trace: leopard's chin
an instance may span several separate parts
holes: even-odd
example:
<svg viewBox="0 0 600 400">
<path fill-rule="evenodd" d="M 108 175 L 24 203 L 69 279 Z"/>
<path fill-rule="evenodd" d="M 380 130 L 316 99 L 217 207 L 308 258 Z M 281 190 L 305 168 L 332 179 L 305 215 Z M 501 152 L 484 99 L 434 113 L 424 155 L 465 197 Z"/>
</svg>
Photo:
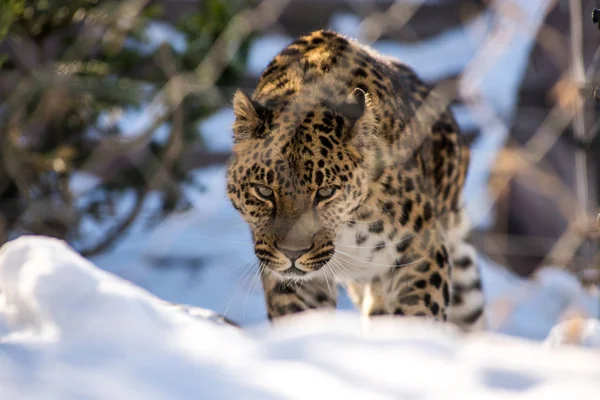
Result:
<svg viewBox="0 0 600 400">
<path fill-rule="evenodd" d="M 301 277 L 306 275 L 307 274 L 311 273 L 311 271 L 305 271 L 300 269 L 295 266 L 291 266 L 291 267 L 284 271 L 282 271 L 282 275 L 284 276 L 297 277 Z"/>
<path fill-rule="evenodd" d="M 308 281 L 320 275 L 321 275 L 321 269 L 310 271 L 305 271 L 298 268 L 292 265 L 291 267 L 283 271 L 272 271 L 280 280 L 287 281 L 293 281 L 297 282 L 304 281 Z"/>
</svg>

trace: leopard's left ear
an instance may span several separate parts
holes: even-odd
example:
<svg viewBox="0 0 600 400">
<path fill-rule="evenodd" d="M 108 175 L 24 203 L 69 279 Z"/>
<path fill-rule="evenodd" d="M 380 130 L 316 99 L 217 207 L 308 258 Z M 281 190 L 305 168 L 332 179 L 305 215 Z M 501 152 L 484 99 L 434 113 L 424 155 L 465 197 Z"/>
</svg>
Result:
<svg viewBox="0 0 600 400">
<path fill-rule="evenodd" d="M 351 125 L 351 137 L 366 135 L 369 135 L 375 132 L 377 125 L 377 120 L 373 109 L 373 105 L 369 94 L 360 88 L 353 89 L 353 91 L 344 103 L 339 104 L 335 107 L 336 111 L 342 114 Z"/>
</svg>

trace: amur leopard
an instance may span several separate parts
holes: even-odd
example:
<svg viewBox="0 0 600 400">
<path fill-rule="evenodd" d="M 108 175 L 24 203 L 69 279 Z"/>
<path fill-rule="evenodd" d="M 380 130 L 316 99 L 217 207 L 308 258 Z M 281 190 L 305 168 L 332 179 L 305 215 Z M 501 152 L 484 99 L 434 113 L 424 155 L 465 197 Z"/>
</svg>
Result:
<svg viewBox="0 0 600 400">
<path fill-rule="evenodd" d="M 448 107 L 447 99 L 429 87 L 404 63 L 377 53 L 369 47 L 335 32 L 320 30 L 299 38 L 279 53 L 264 70 L 251 98 L 238 89 L 232 101 L 235 115 L 233 156 L 228 168 L 228 197 L 251 228 L 255 253 L 258 258 L 269 319 L 317 308 L 336 308 L 337 286 L 344 284 L 352 301 L 364 316 L 387 315 L 418 316 L 452 322 L 465 329 L 478 329 L 484 326 L 484 297 L 474 249 L 466 240 L 468 231 L 462 198 L 462 193 L 469 161 L 469 150 Z"/>
</svg>

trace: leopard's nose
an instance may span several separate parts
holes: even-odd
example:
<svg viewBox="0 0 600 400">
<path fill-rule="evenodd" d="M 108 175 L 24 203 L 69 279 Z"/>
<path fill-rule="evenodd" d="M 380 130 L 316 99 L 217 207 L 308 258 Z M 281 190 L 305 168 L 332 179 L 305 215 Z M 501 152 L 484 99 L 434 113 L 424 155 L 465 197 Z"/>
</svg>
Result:
<svg viewBox="0 0 600 400">
<path fill-rule="evenodd" d="M 299 258 L 300 256 L 309 251 L 309 248 L 302 249 L 298 250 L 295 250 L 283 248 L 279 248 L 279 250 L 283 253 L 293 262 Z"/>
</svg>

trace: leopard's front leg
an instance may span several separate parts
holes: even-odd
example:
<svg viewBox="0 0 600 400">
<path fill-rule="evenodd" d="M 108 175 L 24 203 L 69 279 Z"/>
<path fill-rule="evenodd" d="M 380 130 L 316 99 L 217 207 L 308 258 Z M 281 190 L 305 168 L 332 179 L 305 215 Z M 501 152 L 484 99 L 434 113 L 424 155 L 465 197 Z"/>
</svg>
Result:
<svg viewBox="0 0 600 400">
<path fill-rule="evenodd" d="M 446 321 L 450 298 L 450 266 L 446 247 L 441 240 L 428 240 L 432 235 L 426 235 L 425 240 L 422 237 L 414 241 L 421 245 L 405 250 L 394 267 L 371 283 L 365 292 L 362 310 L 364 315 L 372 316 L 385 314 L 389 315 L 422 316 L 440 321 Z M 373 301 L 370 301 L 369 296 L 373 297 Z"/>
<path fill-rule="evenodd" d="M 269 320 L 311 309 L 335 309 L 337 298 L 337 291 L 334 282 L 328 282 L 323 278 L 313 278 L 309 280 L 301 281 L 282 280 L 277 277 L 271 272 L 265 271 L 262 275 L 262 281 Z"/>
<path fill-rule="evenodd" d="M 447 321 L 450 292 L 449 265 L 447 259 L 447 253 L 442 246 L 435 250 L 433 256 L 427 255 L 422 257 L 412 265 L 394 268 L 390 273 L 391 283 L 393 289 L 389 295 L 391 303 L 390 307 L 395 315 L 420 316 L 425 316 L 441 321 Z"/>
</svg>

